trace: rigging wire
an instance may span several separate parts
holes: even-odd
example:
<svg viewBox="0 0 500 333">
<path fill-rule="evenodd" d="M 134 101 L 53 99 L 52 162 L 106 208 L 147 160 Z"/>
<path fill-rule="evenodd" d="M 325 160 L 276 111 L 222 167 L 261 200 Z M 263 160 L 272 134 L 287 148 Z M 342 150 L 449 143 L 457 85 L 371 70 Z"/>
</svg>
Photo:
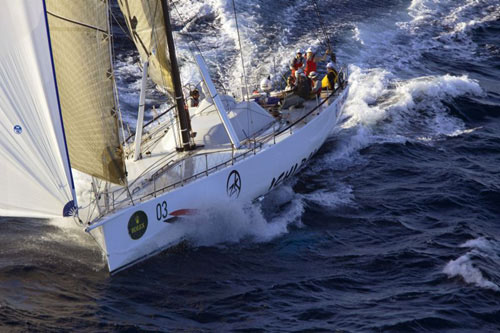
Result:
<svg viewBox="0 0 500 333">
<path fill-rule="evenodd" d="M 109 5 L 108 11 L 114 21 L 127 38 L 135 45 L 135 43 L 128 29 L 123 28 L 115 14 L 114 14 L 112 9 Z M 125 123 L 123 119 L 122 112 L 121 108 L 118 100 L 117 107 L 119 112 L 121 128 L 122 136 L 123 140 L 122 145 L 125 145 L 127 141 L 125 131 Z M 117 59 L 116 53 L 114 52 L 115 48 L 114 43 L 114 34 L 111 33 L 112 46 L 113 60 L 114 60 L 113 64 L 115 64 Z M 117 100 L 119 99 L 118 88 L 115 81 L 114 89 Z M 112 32 L 111 21 L 110 23 L 110 32 Z M 127 19 L 124 17 L 125 21 Z"/>
<path fill-rule="evenodd" d="M 173 6 L 173 7 L 183 24 L 183 26 L 186 26 L 188 20 L 184 18 L 183 17 L 177 7 L 176 3 L 177 2 L 172 0 L 171 2 Z M 190 38 L 196 49 L 200 54 L 203 58 L 203 54 L 202 52 L 191 33 L 187 33 Z M 191 47 L 189 47 L 192 54 L 195 54 L 192 51 Z"/>
<path fill-rule="evenodd" d="M 249 92 L 244 62 L 244 58 L 240 35 L 236 9 L 235 0 L 232 0 L 234 13 L 236 26 L 237 32 L 241 58 L 243 74 L 247 96 L 247 100 L 249 100 Z"/>
<path fill-rule="evenodd" d="M 206 63 L 208 64 L 206 58 L 200 48 L 198 44 L 193 36 L 191 32 L 186 32 L 186 33 L 189 37 L 191 40 L 191 42 L 196 50 L 194 51 L 190 43 L 186 43 L 188 44 L 189 52 L 190 52 L 192 57 L 195 58 L 195 51 L 197 51 Z M 176 3 L 177 2 L 172 0 L 170 1 L 173 6 L 173 7 L 183 26 L 187 26 L 188 19 L 184 18 L 177 7 Z M 227 90 L 223 83 L 219 80 L 214 79 L 215 82 L 219 84 L 220 87 L 224 90 L 224 94 L 228 96 Z"/>
<path fill-rule="evenodd" d="M 240 54 L 242 66 L 244 82 L 246 91 L 247 99 L 247 101 L 250 101 L 249 94 L 248 84 L 245 67 L 244 62 L 244 58 L 239 29 L 236 6 L 235 4 L 235 0 L 232 0 L 235 19 L 236 29 L 237 29 L 238 41 L 240 50 Z M 247 112 L 247 129 L 250 134 L 250 112 Z M 242 93 L 242 97 L 243 99 L 243 95 Z"/>
<path fill-rule="evenodd" d="M 116 57 L 114 41 L 114 36 L 111 23 L 110 16 L 114 18 L 117 24 L 121 27 L 119 23 L 114 15 L 108 2 L 107 6 L 108 23 L 109 35 L 111 46 L 110 50 L 111 52 L 111 62 L 113 77 L 115 76 L 114 64 L 116 63 Z M 118 112 L 119 118 L 119 122 L 121 131 L 122 139 L 125 139 L 125 132 L 122 111 L 120 107 L 118 89 L 117 84 L 115 78 L 113 80 L 113 90 L 116 102 L 116 107 Z"/>
<path fill-rule="evenodd" d="M 112 17 L 114 21 L 130 41 L 134 42 L 128 30 L 128 29 L 123 28 L 123 27 L 120 23 L 118 19 L 115 15 L 111 9 L 110 8 L 110 12 Z"/>
<path fill-rule="evenodd" d="M 330 54 L 331 59 L 335 64 L 336 62 L 336 56 L 334 52 L 333 51 L 331 41 L 325 27 L 325 25 L 321 15 L 317 1 L 318 0 L 313 0 L 313 5 L 319 21 L 321 28 L 323 34 L 327 43 L 327 47 L 328 49 L 331 53 Z"/>
</svg>

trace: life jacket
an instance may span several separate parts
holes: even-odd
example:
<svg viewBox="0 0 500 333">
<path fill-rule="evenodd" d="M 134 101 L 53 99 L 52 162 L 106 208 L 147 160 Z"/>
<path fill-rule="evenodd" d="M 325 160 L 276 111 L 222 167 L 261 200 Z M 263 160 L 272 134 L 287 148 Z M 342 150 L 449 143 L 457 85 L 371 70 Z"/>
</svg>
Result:
<svg viewBox="0 0 500 333">
<path fill-rule="evenodd" d="M 304 71 L 307 77 L 310 73 L 314 71 L 314 72 L 317 71 L 317 64 L 315 60 L 315 56 L 313 56 L 310 61 L 308 58 L 306 61 L 305 69 Z"/>
<path fill-rule="evenodd" d="M 292 76 L 295 76 L 295 71 L 304 66 L 304 59 L 302 56 L 299 60 L 297 57 L 294 57 L 291 63 L 291 67 L 294 68 L 290 71 L 292 71 Z"/>
<path fill-rule="evenodd" d="M 334 69 L 333 71 L 329 71 L 322 80 L 322 88 L 332 90 L 334 90 L 335 84 L 337 80 L 338 76 L 337 72 Z"/>
<path fill-rule="evenodd" d="M 304 59 L 303 57 L 299 59 L 296 56 L 293 60 L 292 65 L 294 68 L 296 70 L 302 67 L 303 67 L 304 63 Z"/>
</svg>

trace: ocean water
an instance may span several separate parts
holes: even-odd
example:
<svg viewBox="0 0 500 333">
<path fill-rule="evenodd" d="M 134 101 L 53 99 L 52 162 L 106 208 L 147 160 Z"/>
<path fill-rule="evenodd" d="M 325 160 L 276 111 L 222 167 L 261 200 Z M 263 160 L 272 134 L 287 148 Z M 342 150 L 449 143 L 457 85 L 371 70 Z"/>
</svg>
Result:
<svg viewBox="0 0 500 333">
<path fill-rule="evenodd" d="M 351 89 L 342 124 L 302 172 L 258 203 L 222 208 L 185 222 L 186 242 L 111 278 L 97 245 L 69 221 L 0 218 L 0 331 L 97 331 L 108 332 L 163 331 L 186 332 L 495 332 L 500 331 L 500 9 L 498 0 L 323 0 L 318 2 L 340 62 L 349 66 Z M 310 0 L 236 0 L 246 68 L 256 81 L 270 73 L 276 80 L 297 48 L 313 45 L 323 52 L 323 34 Z M 189 40 L 195 40 L 207 58 L 220 87 L 229 90 L 240 81 L 242 70 L 231 0 L 179 0 L 173 14 L 184 83 L 199 78 L 190 56 Z M 115 21 L 115 45 L 120 103 L 126 121 L 133 127 L 141 74 L 134 49 Z M 147 103 L 162 109 L 170 102 L 150 86 Z"/>
</svg>

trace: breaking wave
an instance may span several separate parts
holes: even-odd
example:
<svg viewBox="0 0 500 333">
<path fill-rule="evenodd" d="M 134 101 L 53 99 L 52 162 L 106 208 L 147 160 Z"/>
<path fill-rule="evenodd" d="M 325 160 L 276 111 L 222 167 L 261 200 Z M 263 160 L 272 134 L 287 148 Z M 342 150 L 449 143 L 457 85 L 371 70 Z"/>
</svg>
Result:
<svg viewBox="0 0 500 333">
<path fill-rule="evenodd" d="M 444 104 L 459 96 L 469 96 L 479 95 L 483 93 L 477 81 L 470 79 L 466 76 L 454 76 L 447 74 L 440 76 L 425 76 L 406 80 L 397 78 L 386 70 L 376 69 L 363 70 L 356 66 L 351 66 L 352 72 L 350 78 L 352 84 L 349 98 L 344 111 L 349 120 L 345 123 L 344 127 L 351 127 L 357 125 L 372 127 L 385 120 L 390 120 L 391 124 L 386 129 L 386 133 L 399 135 L 403 132 L 408 133 L 409 127 L 414 126 L 413 132 L 432 130 L 434 135 L 451 135 L 465 126 L 460 120 L 447 114 L 447 109 Z M 415 124 L 420 120 L 423 124 Z"/>
<path fill-rule="evenodd" d="M 498 284 L 491 281 L 484 276 L 480 268 L 483 261 L 488 260 L 492 260 L 496 266 L 500 265 L 500 258 L 497 253 L 500 249 L 498 242 L 480 237 L 476 239 L 470 240 L 461 245 L 460 248 L 466 248 L 471 250 L 457 259 L 449 261 L 444 268 L 443 271 L 449 278 L 460 277 L 467 283 L 482 288 L 490 289 L 496 291 L 500 291 L 500 288 Z"/>
</svg>

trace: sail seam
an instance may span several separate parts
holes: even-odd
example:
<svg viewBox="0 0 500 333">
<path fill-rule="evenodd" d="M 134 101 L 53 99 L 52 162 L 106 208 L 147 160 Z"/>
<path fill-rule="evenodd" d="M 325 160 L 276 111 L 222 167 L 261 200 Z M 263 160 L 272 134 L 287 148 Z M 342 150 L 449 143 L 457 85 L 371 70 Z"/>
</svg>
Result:
<svg viewBox="0 0 500 333">
<path fill-rule="evenodd" d="M 80 22 L 70 19 L 66 18 L 50 12 L 48 11 L 45 12 L 48 14 L 49 14 L 54 17 L 65 21 L 79 25 L 87 28 L 99 31 L 103 33 L 107 34 L 110 33 L 106 30 L 90 25 Z M 44 3 L 45 5 L 45 0 Z"/>
</svg>

